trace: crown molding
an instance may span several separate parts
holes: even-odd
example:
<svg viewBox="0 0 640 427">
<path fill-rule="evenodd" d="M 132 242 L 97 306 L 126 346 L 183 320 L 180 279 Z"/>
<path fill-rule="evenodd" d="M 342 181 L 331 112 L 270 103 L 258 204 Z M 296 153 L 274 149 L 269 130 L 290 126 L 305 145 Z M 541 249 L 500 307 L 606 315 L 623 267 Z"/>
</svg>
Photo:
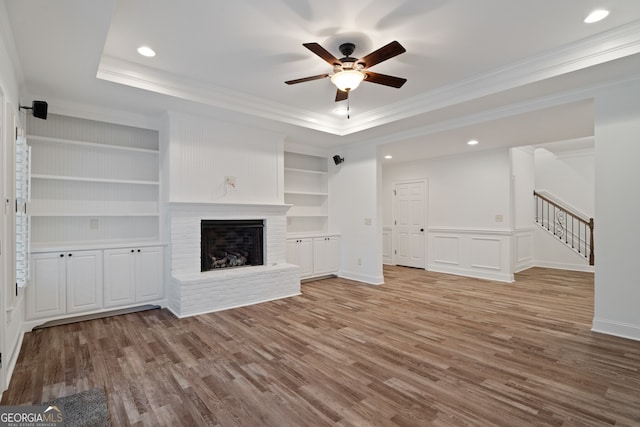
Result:
<svg viewBox="0 0 640 427">
<path fill-rule="evenodd" d="M 337 135 L 341 134 L 340 123 L 335 118 L 291 107 L 239 92 L 182 77 L 131 62 L 108 56 L 103 56 L 99 65 L 97 73 L 97 78 L 154 92 L 203 104 L 226 109 L 234 111 Z"/>
<path fill-rule="evenodd" d="M 357 119 L 352 121 L 344 130 L 345 135 L 457 104 L 543 80 L 631 55 L 640 53 L 640 20 L 628 24 L 526 59 L 459 82 L 408 98 L 402 101 L 360 114 Z"/>
<path fill-rule="evenodd" d="M 302 110 L 254 96 L 182 77 L 109 56 L 103 56 L 96 76 L 101 79 L 183 99 L 340 136 L 349 135 L 375 127 L 511 89 L 635 54 L 640 53 L 640 21 L 635 21 L 626 25 L 562 46 L 558 48 L 459 82 L 417 95 L 399 102 L 362 113 L 346 123 L 331 116 Z"/>
<path fill-rule="evenodd" d="M 128 126 L 154 130 L 160 130 L 161 118 L 140 114 L 135 114 L 128 111 L 118 110 L 111 108 L 105 108 L 91 104 L 86 104 L 75 102 L 70 102 L 64 99 L 54 98 L 47 96 L 46 98 L 49 105 L 49 113 L 105 122 Z"/>
</svg>

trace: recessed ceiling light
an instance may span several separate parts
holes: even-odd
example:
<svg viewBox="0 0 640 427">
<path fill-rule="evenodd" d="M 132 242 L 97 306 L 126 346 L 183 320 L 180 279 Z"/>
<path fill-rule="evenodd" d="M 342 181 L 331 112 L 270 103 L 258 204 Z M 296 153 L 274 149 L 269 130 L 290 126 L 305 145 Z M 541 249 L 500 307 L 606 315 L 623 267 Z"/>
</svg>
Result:
<svg viewBox="0 0 640 427">
<path fill-rule="evenodd" d="M 334 113 L 341 116 L 345 116 L 349 113 L 348 112 L 347 108 L 343 107 L 338 107 L 333 110 Z"/>
<path fill-rule="evenodd" d="M 153 57 L 157 54 L 156 53 L 154 50 L 147 46 L 142 46 L 138 48 L 137 51 L 140 55 L 147 57 Z"/>
<path fill-rule="evenodd" d="M 605 18 L 609 15 L 609 10 L 599 9 L 595 10 L 588 15 L 584 20 L 585 23 L 594 23 L 600 21 Z"/>
<path fill-rule="evenodd" d="M 479 142 L 476 140 L 470 140 L 466 143 L 469 145 L 477 145 Z"/>
<path fill-rule="evenodd" d="M 385 155 L 384 158 L 387 159 L 391 159 L 394 158 L 390 155 Z"/>
</svg>

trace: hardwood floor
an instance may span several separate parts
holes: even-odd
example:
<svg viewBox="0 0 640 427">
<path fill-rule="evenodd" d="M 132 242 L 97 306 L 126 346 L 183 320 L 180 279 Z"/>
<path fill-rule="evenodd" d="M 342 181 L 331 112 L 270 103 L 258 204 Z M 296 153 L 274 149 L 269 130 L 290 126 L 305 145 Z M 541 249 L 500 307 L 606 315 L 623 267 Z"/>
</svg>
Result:
<svg viewBox="0 0 640 427">
<path fill-rule="evenodd" d="M 165 310 L 154 310 L 28 332 L 9 389 L 3 394 L 2 405 L 37 403 L 102 385 L 106 386 L 112 425 L 179 426 L 212 425 L 227 426 L 514 426 L 537 425 L 565 426 L 640 425 L 640 342 L 590 332 L 593 309 L 593 274 L 534 268 L 518 274 L 513 284 L 471 279 L 399 267 L 385 267 L 386 285 L 375 287 L 335 278 L 304 284 L 302 296 L 179 320 Z"/>
</svg>

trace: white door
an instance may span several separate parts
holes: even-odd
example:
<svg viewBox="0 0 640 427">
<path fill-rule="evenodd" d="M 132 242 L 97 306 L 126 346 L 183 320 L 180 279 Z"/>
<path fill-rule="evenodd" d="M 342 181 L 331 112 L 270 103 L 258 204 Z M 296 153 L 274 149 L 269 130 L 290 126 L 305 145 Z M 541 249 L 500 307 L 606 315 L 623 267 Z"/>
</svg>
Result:
<svg viewBox="0 0 640 427">
<path fill-rule="evenodd" d="M 425 212 L 426 199 L 425 190 L 426 186 L 424 181 L 414 181 L 416 182 L 395 183 L 394 188 L 394 261 L 398 265 L 421 268 L 425 268 L 426 217 Z"/>
</svg>

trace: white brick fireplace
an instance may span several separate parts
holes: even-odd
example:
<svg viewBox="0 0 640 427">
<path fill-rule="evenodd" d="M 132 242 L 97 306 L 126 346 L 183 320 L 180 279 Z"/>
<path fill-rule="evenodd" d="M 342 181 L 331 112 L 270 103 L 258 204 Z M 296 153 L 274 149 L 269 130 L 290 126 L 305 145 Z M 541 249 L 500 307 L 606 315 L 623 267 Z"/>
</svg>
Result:
<svg viewBox="0 0 640 427">
<path fill-rule="evenodd" d="M 168 203 L 170 251 L 169 307 L 177 316 L 182 317 L 253 304 L 300 294 L 299 267 L 286 263 L 286 214 L 290 205 L 270 204 L 220 203 Z M 229 269 L 223 269 L 201 272 L 201 249 L 200 244 L 201 220 L 217 220 L 240 219 L 264 219 L 264 265 Z"/>
</svg>

